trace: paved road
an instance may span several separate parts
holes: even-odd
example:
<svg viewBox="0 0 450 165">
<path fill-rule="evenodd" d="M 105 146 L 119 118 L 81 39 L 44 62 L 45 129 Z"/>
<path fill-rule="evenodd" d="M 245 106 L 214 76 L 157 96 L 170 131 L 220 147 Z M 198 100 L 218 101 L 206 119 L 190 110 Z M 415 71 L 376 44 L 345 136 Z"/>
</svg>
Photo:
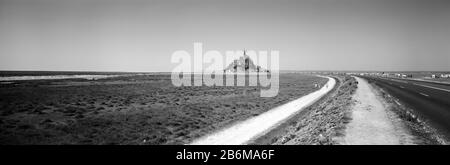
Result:
<svg viewBox="0 0 450 165">
<path fill-rule="evenodd" d="M 399 99 L 401 103 L 405 104 L 415 110 L 421 115 L 431 122 L 430 124 L 447 136 L 447 140 L 449 140 L 450 136 L 450 85 L 433 83 L 431 82 L 424 82 L 411 80 L 397 79 L 386 78 L 372 77 L 362 77 L 374 82 L 392 95 Z"/>
</svg>

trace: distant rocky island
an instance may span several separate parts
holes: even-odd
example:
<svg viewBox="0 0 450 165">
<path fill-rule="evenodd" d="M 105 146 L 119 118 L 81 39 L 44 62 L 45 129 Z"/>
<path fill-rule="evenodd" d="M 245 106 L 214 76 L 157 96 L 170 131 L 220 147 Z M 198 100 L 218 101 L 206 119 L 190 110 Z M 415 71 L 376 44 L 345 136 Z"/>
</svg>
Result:
<svg viewBox="0 0 450 165">
<path fill-rule="evenodd" d="M 242 73 L 261 72 L 270 72 L 270 71 L 259 66 L 254 64 L 254 63 L 250 57 L 246 54 L 246 51 L 244 51 L 244 55 L 242 56 L 238 59 L 236 59 L 224 69 L 224 73 Z"/>
</svg>

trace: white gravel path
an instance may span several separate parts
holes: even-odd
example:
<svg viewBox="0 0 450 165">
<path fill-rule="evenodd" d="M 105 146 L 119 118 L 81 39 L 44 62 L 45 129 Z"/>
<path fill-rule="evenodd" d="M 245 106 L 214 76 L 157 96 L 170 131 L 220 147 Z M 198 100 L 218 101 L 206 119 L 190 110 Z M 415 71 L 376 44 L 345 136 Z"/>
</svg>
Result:
<svg viewBox="0 0 450 165">
<path fill-rule="evenodd" d="M 228 128 L 221 130 L 217 132 L 198 139 L 191 143 L 193 145 L 237 145 L 248 144 L 252 140 L 263 135 L 282 123 L 290 117 L 296 114 L 313 103 L 318 100 L 327 93 L 332 90 L 336 82 L 333 78 L 327 77 L 329 80 L 326 85 L 317 91 L 314 92 L 295 100 L 288 103 L 275 108 L 269 111 L 236 124 Z"/>
</svg>

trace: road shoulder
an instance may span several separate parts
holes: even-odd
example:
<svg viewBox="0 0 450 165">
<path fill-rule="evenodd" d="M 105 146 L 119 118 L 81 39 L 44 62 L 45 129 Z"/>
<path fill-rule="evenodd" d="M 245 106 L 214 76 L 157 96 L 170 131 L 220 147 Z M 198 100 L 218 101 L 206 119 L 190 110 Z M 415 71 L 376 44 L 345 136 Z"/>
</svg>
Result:
<svg viewBox="0 0 450 165">
<path fill-rule="evenodd" d="M 420 115 L 400 100 L 396 98 L 390 94 L 385 90 L 372 81 L 368 80 L 369 84 L 373 87 L 379 96 L 382 97 L 386 104 L 389 113 L 396 116 L 396 118 L 401 120 L 401 121 L 415 138 L 415 144 L 426 145 L 437 145 L 448 144 L 443 135 L 439 134 L 438 131 L 429 125 L 424 117 Z"/>
<path fill-rule="evenodd" d="M 356 77 L 358 84 L 358 88 L 356 92 L 352 97 L 357 103 L 352 108 L 351 113 L 352 120 L 349 122 L 345 131 L 345 135 L 340 140 L 339 144 L 354 145 L 352 144 L 361 145 L 384 145 L 388 144 L 390 145 L 415 144 L 414 139 L 415 139 L 400 119 L 395 114 L 388 111 L 388 105 L 383 98 L 379 96 L 376 90 L 364 79 Z"/>
</svg>

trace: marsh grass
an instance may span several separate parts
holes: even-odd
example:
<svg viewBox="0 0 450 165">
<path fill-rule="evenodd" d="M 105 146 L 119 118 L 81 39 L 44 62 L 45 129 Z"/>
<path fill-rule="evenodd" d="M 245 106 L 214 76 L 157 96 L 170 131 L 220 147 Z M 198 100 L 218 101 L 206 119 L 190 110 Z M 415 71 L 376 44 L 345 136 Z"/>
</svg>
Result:
<svg viewBox="0 0 450 165">
<path fill-rule="evenodd" d="M 300 97 L 314 91 L 314 83 L 325 84 L 326 79 L 310 75 L 296 74 L 280 74 L 280 92 L 276 97 L 270 98 L 259 97 L 260 87 L 210 87 L 204 86 L 176 87 L 172 85 L 169 74 L 157 74 L 155 75 L 140 75 L 124 77 L 116 77 L 91 81 L 83 80 L 56 80 L 22 81 L 0 86 L 0 144 L 183 144 L 217 129 L 247 118 L 258 115 L 274 107 Z"/>
</svg>

